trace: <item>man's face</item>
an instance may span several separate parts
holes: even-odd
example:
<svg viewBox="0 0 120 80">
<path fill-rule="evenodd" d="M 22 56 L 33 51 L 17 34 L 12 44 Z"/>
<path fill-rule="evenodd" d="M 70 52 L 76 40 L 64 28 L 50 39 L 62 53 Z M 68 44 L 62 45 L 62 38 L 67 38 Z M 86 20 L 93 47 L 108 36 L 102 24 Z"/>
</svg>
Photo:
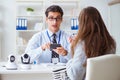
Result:
<svg viewBox="0 0 120 80">
<path fill-rule="evenodd" d="M 58 12 L 49 12 L 48 15 L 48 17 L 46 17 L 46 21 L 48 25 L 49 30 L 53 32 L 57 32 L 59 30 L 61 22 L 62 22 L 62 18 L 60 13 Z"/>
</svg>

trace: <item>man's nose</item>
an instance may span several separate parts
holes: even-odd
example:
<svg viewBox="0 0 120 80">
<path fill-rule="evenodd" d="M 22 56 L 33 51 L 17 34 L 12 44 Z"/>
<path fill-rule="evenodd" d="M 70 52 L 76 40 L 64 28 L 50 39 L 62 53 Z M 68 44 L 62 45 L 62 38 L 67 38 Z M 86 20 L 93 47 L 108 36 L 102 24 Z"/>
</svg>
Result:
<svg viewBox="0 0 120 80">
<path fill-rule="evenodd" d="M 53 23 L 57 23 L 57 19 L 55 19 L 54 18 Z"/>
</svg>

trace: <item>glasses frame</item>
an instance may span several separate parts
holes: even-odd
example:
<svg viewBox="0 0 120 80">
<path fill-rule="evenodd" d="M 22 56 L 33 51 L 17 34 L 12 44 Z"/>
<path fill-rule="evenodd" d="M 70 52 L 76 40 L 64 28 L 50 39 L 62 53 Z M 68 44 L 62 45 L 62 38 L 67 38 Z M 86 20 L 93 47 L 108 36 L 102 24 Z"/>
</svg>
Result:
<svg viewBox="0 0 120 80">
<path fill-rule="evenodd" d="M 62 17 L 52 18 L 54 17 L 48 17 L 49 22 L 50 21 L 55 21 L 53 20 L 57 21 L 61 21 L 62 19 Z"/>
</svg>

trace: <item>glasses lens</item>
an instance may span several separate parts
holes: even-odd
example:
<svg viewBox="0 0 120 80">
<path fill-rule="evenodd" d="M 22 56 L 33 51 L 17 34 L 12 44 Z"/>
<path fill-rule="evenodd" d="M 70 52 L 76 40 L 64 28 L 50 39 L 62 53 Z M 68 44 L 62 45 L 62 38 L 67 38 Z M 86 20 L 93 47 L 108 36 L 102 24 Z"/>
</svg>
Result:
<svg viewBox="0 0 120 80">
<path fill-rule="evenodd" d="M 55 21 L 61 21 L 62 18 L 60 17 L 55 18 L 51 17 L 49 17 L 47 18 L 51 21 L 57 20 Z"/>
</svg>

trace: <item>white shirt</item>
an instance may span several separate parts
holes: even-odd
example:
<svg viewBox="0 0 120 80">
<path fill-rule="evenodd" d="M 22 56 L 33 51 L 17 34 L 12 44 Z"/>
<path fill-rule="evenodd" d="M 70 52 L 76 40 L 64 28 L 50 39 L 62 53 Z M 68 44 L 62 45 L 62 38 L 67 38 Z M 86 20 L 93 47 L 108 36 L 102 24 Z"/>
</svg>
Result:
<svg viewBox="0 0 120 80">
<path fill-rule="evenodd" d="M 49 42 L 51 43 L 52 37 L 51 37 L 53 33 L 51 31 L 47 29 L 41 32 L 36 33 L 29 41 L 27 48 L 26 47 L 25 53 L 29 54 L 29 55 L 31 59 L 30 61 L 33 62 L 35 60 L 37 60 L 37 63 L 50 63 L 51 61 L 51 52 L 52 51 L 48 50 L 43 51 L 40 46 Z M 62 48 L 63 46 L 64 48 L 65 49 L 69 52 L 70 47 L 70 43 L 69 45 L 68 38 L 70 36 L 63 31 L 59 30 L 56 34 L 57 36 L 56 37 L 57 43 L 61 44 Z M 60 62 L 65 63 L 72 57 L 70 56 L 72 55 L 68 54 L 65 56 L 59 55 L 60 61 Z"/>
<path fill-rule="evenodd" d="M 83 80 L 84 75 L 86 71 L 85 67 L 83 67 L 83 65 L 86 60 L 86 56 L 84 50 L 84 44 L 82 41 L 80 44 L 79 42 L 75 48 L 75 50 L 73 59 L 69 60 L 66 66 L 67 72 L 68 75 L 71 80 Z"/>
</svg>

